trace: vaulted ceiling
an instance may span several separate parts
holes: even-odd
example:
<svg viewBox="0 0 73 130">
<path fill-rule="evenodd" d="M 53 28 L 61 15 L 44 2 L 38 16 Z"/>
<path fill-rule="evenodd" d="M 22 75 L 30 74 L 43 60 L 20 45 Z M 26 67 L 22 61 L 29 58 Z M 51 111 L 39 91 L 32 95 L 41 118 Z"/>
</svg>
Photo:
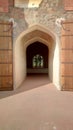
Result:
<svg viewBox="0 0 73 130">
<path fill-rule="evenodd" d="M 15 0 L 15 6 L 18 7 L 22 7 L 20 8 L 25 7 L 23 8 L 27 7 L 31 8 L 38 7 L 39 7 L 39 6 L 42 1 L 43 0 Z"/>
</svg>

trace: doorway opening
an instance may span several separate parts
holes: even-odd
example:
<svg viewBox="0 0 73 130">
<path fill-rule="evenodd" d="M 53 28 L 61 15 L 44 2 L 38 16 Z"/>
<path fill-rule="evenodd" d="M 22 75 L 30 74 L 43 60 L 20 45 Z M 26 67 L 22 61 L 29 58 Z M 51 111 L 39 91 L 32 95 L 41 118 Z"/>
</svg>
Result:
<svg viewBox="0 0 73 130">
<path fill-rule="evenodd" d="M 20 86 L 25 79 L 27 75 L 27 73 L 42 73 L 40 74 L 47 73 L 48 75 L 48 80 L 50 80 L 53 84 L 57 86 L 58 89 L 60 89 L 60 46 L 58 37 L 52 32 L 46 28 L 40 25 L 35 25 L 33 26 L 28 28 L 27 30 L 20 34 L 20 35 L 17 39 L 14 45 L 14 77 L 14 88 L 16 88 Z"/>
<path fill-rule="evenodd" d="M 49 51 L 47 46 L 42 43 L 38 41 L 37 41 L 33 43 L 28 46 L 26 50 L 26 57 L 27 71 L 27 75 L 32 74 L 47 74 L 48 76 L 48 66 L 49 54 L 48 56 Z"/>
</svg>

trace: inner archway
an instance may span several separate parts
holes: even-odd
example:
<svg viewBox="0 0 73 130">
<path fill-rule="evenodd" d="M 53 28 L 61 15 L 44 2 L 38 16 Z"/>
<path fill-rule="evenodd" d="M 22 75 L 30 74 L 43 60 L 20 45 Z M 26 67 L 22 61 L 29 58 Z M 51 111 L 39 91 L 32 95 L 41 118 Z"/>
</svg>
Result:
<svg viewBox="0 0 73 130">
<path fill-rule="evenodd" d="M 26 56 L 27 49 L 31 44 L 34 45 L 34 43 L 38 41 L 40 43 L 42 43 L 42 45 L 47 46 L 48 50 L 49 50 L 48 57 L 49 58 L 48 61 L 48 72 L 49 76 L 48 77 L 52 83 L 53 82 L 56 85 L 59 90 L 60 88 L 60 46 L 58 37 L 56 35 L 46 28 L 45 28 L 40 25 L 35 25 L 29 28 L 21 34 L 20 35 L 17 39 L 14 45 L 14 54 L 13 52 L 14 60 L 14 88 L 16 88 L 20 86 L 21 84 L 25 79 L 27 75 L 27 54 Z M 42 56 L 43 58 L 44 60 L 44 58 L 40 53 L 39 56 Z M 36 56 L 39 54 L 35 54 L 37 55 L 33 55 Z"/>
<path fill-rule="evenodd" d="M 42 43 L 41 43 L 37 41 L 33 43 L 28 46 L 26 50 L 26 60 L 27 70 L 27 74 L 48 74 L 48 69 L 49 65 L 48 60 L 49 62 L 49 56 L 48 47 Z"/>
</svg>

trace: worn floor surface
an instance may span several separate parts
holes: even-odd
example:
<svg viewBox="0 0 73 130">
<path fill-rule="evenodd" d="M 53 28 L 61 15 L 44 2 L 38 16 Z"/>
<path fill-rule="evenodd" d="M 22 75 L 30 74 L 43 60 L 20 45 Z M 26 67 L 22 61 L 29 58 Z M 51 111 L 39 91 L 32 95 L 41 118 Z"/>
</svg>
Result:
<svg viewBox="0 0 73 130">
<path fill-rule="evenodd" d="M 73 130 L 73 92 L 61 91 L 57 90 L 55 86 L 51 83 L 48 81 L 48 77 L 44 76 L 31 76 L 27 77 L 24 83 L 23 83 L 21 87 L 14 91 L 8 92 L 0 92 L 0 130 Z"/>
</svg>

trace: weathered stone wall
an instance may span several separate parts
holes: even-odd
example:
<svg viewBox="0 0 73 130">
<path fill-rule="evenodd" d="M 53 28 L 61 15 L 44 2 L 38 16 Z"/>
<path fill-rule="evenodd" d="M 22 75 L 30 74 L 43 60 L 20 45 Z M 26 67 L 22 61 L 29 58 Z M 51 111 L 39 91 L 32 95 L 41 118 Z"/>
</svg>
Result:
<svg viewBox="0 0 73 130">
<path fill-rule="evenodd" d="M 53 41 L 53 45 L 49 40 L 49 36 L 48 39 L 46 41 L 47 47 L 49 42 L 51 46 L 51 49 L 49 46 L 49 53 L 50 51 L 49 60 L 49 77 L 53 83 L 58 87 L 56 88 L 60 89 L 61 85 L 60 84 L 60 41 L 59 36 L 61 35 L 60 32 L 61 28 L 57 27 L 55 23 L 56 19 L 62 17 L 66 19 L 66 20 L 71 19 L 73 19 L 73 11 L 65 11 L 64 9 L 63 0 L 43 0 L 39 7 L 40 8 L 26 8 L 24 9 L 12 7 L 9 8 L 9 13 L 0 13 L 0 20 L 5 21 L 9 21 L 10 18 L 14 18 L 14 20 L 17 24 L 16 27 L 13 28 L 13 44 L 14 42 L 13 51 L 13 56 L 14 62 L 13 60 L 14 70 L 14 88 L 17 88 L 22 82 L 25 79 L 26 75 L 26 54 L 24 54 L 26 51 L 27 44 L 29 43 L 29 44 L 33 43 L 34 41 L 34 36 L 33 34 L 34 26 L 31 25 L 43 25 L 43 27 L 40 26 L 36 26 L 35 30 L 38 27 L 39 32 L 40 31 L 40 27 L 42 32 L 47 32 L 48 35 L 51 36 L 51 37 Z M 40 32 L 38 37 L 42 40 L 41 41 L 45 40 L 43 33 L 41 37 L 40 36 Z M 28 39 L 28 43 L 25 39 L 26 35 L 27 34 Z M 28 34 L 27 33 L 25 34 L 25 29 Z M 31 26 L 32 26 L 30 29 L 28 28 Z M 33 41 L 33 42 L 30 43 L 30 41 Z M 35 35 L 37 36 L 36 32 Z M 39 40 L 38 38 L 36 39 Z M 25 43 L 25 48 L 24 46 Z M 17 38 L 18 36 L 18 40 Z M 30 32 L 32 33 L 29 33 Z M 56 38 L 53 38 L 54 37 Z"/>
<path fill-rule="evenodd" d="M 39 8 L 34 8 L 30 9 L 26 8 L 24 9 L 12 7 L 9 8 L 9 13 L 0 13 L 0 20 L 3 20 L 8 21 L 10 17 L 11 18 L 14 18 L 16 23 L 17 23 L 17 26 L 14 28 L 13 35 L 14 33 L 13 38 L 16 39 L 19 34 L 25 30 L 30 26 L 36 24 L 41 24 L 45 26 L 49 29 L 50 29 L 56 33 L 59 31 L 61 31 L 56 27 L 55 22 L 55 20 L 60 17 L 63 17 L 67 19 L 72 19 L 73 17 L 73 11 L 65 11 L 64 9 L 63 0 L 43 0 L 42 3 L 41 3 Z"/>
<path fill-rule="evenodd" d="M 51 0 L 53 1 L 49 0 L 43 0 L 42 3 L 41 3 L 39 8 L 37 9 L 26 9 L 24 10 L 25 18 L 28 24 L 28 25 L 32 25 L 37 23 L 40 24 L 44 25 L 45 26 L 54 31 L 55 31 L 55 22 L 56 18 L 61 17 L 63 17 L 63 14 L 64 12 L 62 0 L 53 0 L 55 1 Z"/>
</svg>

